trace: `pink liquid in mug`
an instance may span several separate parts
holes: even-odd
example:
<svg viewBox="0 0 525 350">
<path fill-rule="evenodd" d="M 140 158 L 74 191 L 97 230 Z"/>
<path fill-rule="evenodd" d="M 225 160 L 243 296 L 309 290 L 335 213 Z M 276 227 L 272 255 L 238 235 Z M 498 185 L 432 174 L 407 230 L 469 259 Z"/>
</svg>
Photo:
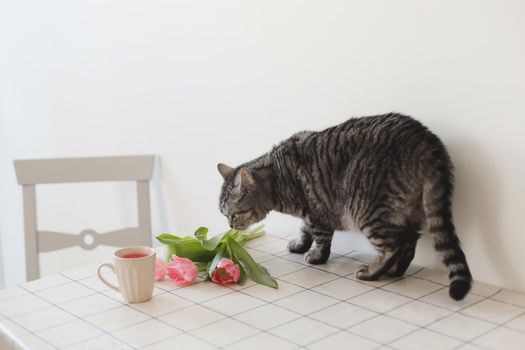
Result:
<svg viewBox="0 0 525 350">
<path fill-rule="evenodd" d="M 134 252 L 136 253 L 132 253 L 126 254 L 121 256 L 121 258 L 129 259 L 140 258 L 146 257 L 149 255 L 147 254 L 142 253 L 138 252 Z"/>
</svg>

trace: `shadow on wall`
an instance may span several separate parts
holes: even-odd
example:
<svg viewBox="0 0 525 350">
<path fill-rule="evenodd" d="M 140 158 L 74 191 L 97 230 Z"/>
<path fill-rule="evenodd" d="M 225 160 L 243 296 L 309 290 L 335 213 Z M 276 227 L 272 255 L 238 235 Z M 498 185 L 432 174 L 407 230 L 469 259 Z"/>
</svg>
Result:
<svg viewBox="0 0 525 350">
<path fill-rule="evenodd" d="M 4 278 L 4 259 L 2 254 L 0 254 L 0 289 L 4 288 L 4 283 L 5 285 Z M 2 252 L 2 236 L 0 232 L 0 252 Z"/>
<path fill-rule="evenodd" d="M 499 275 L 500 280 L 510 281 L 516 278 L 517 271 L 503 244 L 504 236 L 501 231 L 502 223 L 503 183 L 494 162 L 482 147 L 475 143 L 464 141 L 448 144 L 454 159 L 456 180 L 455 184 L 454 205 L 455 223 L 468 259 L 470 251 L 480 251 L 482 255 L 477 257 L 475 261 L 486 260 L 485 267 L 489 267 Z M 474 266 L 470 258 L 471 269 L 476 280 L 475 272 L 480 266 Z M 478 249 L 468 247 L 478 245 Z"/>
<path fill-rule="evenodd" d="M 158 222 L 152 221 L 152 234 L 155 238 L 158 232 L 170 232 L 170 227 L 171 229 L 168 213 L 165 186 L 165 182 L 163 170 L 163 165 L 161 157 L 157 156 L 155 160 L 153 175 L 151 182 L 152 190 L 155 200 L 151 208 L 152 216 L 156 214 L 158 215 Z M 157 245 L 157 241 L 154 237 L 153 247 Z"/>
</svg>

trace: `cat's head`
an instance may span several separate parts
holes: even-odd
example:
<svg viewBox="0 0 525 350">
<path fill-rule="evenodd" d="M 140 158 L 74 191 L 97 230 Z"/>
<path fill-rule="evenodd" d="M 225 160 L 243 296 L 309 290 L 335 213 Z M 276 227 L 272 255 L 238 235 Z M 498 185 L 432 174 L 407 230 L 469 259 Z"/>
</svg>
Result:
<svg viewBox="0 0 525 350">
<path fill-rule="evenodd" d="M 264 180 L 255 174 L 246 167 L 233 168 L 221 163 L 218 167 L 219 172 L 224 179 L 219 199 L 219 207 L 221 212 L 228 220 L 230 227 L 237 229 L 244 230 L 253 224 L 263 220 L 271 209 L 265 187 Z"/>
</svg>

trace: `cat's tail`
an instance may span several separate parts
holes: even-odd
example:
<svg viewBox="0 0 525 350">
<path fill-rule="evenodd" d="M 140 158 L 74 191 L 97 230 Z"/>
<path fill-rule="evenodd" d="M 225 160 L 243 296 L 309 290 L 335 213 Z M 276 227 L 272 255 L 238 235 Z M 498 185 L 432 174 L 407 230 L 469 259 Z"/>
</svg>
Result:
<svg viewBox="0 0 525 350">
<path fill-rule="evenodd" d="M 466 259 L 465 255 L 460 246 L 460 242 L 455 230 L 452 218 L 451 200 L 453 191 L 453 185 L 452 164 L 443 146 L 441 154 L 440 160 L 436 160 L 435 153 L 433 159 L 433 164 L 426 168 L 426 182 L 423 187 L 423 208 L 426 218 L 428 229 L 433 239 L 434 247 L 441 257 L 442 262 L 448 268 L 450 281 L 449 292 L 450 297 L 456 300 L 462 300 L 471 288 L 472 282 L 472 277 Z"/>
</svg>

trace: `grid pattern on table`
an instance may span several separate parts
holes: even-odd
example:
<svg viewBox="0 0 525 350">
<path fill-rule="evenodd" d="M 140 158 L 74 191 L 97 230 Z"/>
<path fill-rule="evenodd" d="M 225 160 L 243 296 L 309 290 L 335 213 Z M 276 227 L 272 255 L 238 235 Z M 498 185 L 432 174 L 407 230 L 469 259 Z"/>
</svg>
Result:
<svg viewBox="0 0 525 350">
<path fill-rule="evenodd" d="M 274 272 L 281 286 L 278 291 L 248 282 L 245 286 L 224 287 L 211 283 L 201 282 L 180 289 L 167 280 L 156 284 L 155 297 L 150 302 L 139 304 L 126 304 L 118 294 L 107 288 L 95 279 L 96 265 L 35 281 L 15 288 L 0 291 L 0 328 L 17 340 L 16 344 L 0 336 L 0 349 L 9 349 L 172 349 L 175 343 L 179 348 L 206 349 L 243 349 L 249 347 L 257 349 L 317 349 L 353 345 L 357 349 L 419 349 L 423 340 L 427 349 L 520 349 L 525 342 L 525 296 L 478 282 L 463 302 L 455 302 L 448 297 L 446 273 L 412 266 L 405 277 L 368 282 L 358 281 L 353 274 L 355 267 L 371 258 L 354 251 L 341 251 L 345 255 L 333 254 L 327 265 L 309 266 L 301 255 L 285 254 L 279 245 L 286 247 L 286 239 L 269 235 L 263 239 L 251 241 L 249 246 L 250 251 Z"/>
</svg>

